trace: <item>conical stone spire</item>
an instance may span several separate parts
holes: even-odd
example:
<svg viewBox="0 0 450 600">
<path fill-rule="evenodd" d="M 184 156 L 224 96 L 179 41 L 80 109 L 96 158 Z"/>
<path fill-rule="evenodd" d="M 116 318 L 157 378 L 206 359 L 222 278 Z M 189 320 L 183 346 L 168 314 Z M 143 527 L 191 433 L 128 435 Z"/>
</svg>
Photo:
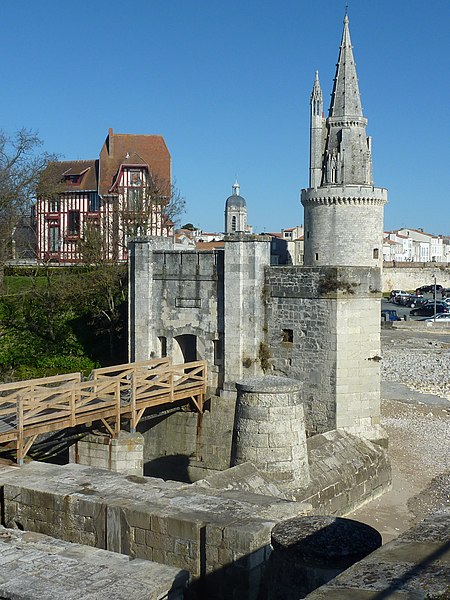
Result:
<svg viewBox="0 0 450 600">
<path fill-rule="evenodd" d="M 329 117 L 363 117 L 356 70 L 350 36 L 348 15 L 345 15 L 344 22 L 344 27 L 337 66 L 329 113 Z"/>
<path fill-rule="evenodd" d="M 327 130 L 325 148 L 322 165 L 322 184 L 353 184 L 372 185 L 372 164 L 370 140 L 366 135 L 366 128 L 367 120 L 363 117 L 357 78 L 350 37 L 348 16 L 345 15 L 344 26 L 329 113 L 326 124 Z"/>
</svg>

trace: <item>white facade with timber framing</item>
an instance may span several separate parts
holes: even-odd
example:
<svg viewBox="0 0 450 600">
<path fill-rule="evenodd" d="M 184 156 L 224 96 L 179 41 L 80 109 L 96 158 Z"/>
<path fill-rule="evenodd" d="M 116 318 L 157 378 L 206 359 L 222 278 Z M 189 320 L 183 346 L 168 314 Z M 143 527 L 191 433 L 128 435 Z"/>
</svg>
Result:
<svg viewBox="0 0 450 600">
<path fill-rule="evenodd" d="M 37 242 L 37 256 L 39 260 L 66 263 L 83 262 L 82 242 L 87 241 L 88 235 L 95 235 L 104 260 L 126 261 L 128 240 L 138 236 L 163 236 L 172 235 L 172 223 L 165 215 L 165 207 L 171 198 L 171 156 L 161 135 L 148 135 L 115 134 L 111 128 L 97 160 L 61 161 L 50 166 L 57 171 L 54 177 L 57 193 L 50 196 L 44 194 L 37 199 L 35 211 L 35 223 Z"/>
</svg>

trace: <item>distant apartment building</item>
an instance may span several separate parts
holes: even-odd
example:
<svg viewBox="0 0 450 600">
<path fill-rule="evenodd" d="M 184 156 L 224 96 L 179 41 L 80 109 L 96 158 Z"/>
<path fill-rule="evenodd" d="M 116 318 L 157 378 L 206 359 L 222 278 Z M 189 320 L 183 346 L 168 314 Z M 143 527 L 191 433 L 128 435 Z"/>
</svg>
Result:
<svg viewBox="0 0 450 600">
<path fill-rule="evenodd" d="M 37 256 L 39 260 L 66 263 L 83 262 L 83 251 L 89 236 L 96 239 L 104 259 L 122 261 L 127 260 L 127 245 L 129 240 L 139 236 L 172 235 L 172 224 L 166 210 L 171 198 L 171 158 L 163 137 L 158 135 L 115 134 L 111 128 L 97 159 L 89 160 L 61 161 L 50 165 L 55 183 L 56 192 L 47 189 L 45 193 L 38 194 L 34 215 L 37 243 Z"/>
<path fill-rule="evenodd" d="M 271 265 L 279 264 L 302 265 L 304 258 L 304 226 L 297 226 L 283 229 L 279 232 L 271 232 L 266 234 L 272 237 L 271 250 Z"/>
<path fill-rule="evenodd" d="M 437 236 L 427 233 L 420 229 L 413 229 L 404 228 L 389 232 L 385 232 L 384 236 L 383 251 L 383 261 L 410 262 L 432 262 L 445 263 L 450 262 L 450 240 L 442 236 Z"/>
</svg>

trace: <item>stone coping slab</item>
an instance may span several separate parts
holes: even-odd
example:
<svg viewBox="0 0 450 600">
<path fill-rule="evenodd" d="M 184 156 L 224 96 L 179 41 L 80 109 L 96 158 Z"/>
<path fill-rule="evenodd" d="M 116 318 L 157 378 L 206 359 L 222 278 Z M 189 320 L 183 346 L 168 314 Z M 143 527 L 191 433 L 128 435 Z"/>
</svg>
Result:
<svg viewBox="0 0 450 600">
<path fill-rule="evenodd" d="M 222 521 L 224 514 L 229 522 L 243 519 L 280 520 L 304 514 L 310 508 L 309 504 L 287 500 L 241 490 L 231 490 L 223 491 L 149 477 L 127 476 L 101 469 L 75 464 L 69 464 L 62 466 L 45 463 L 31 462 L 19 468 L 7 467 L 0 469 L 0 486 L 6 484 L 22 486 L 41 492 L 55 492 L 59 495 L 80 497 L 84 500 L 110 504 L 124 503 L 144 506 L 152 505 L 152 509 L 159 507 L 164 514 L 177 516 L 195 514 L 196 518 L 202 517 L 207 522 Z"/>
<path fill-rule="evenodd" d="M 236 387 L 239 392 L 249 392 L 262 394 L 267 393 L 267 394 L 293 392 L 301 391 L 303 387 L 303 383 L 301 381 L 281 376 L 268 375 L 266 376 L 247 378 L 236 382 Z"/>
<path fill-rule="evenodd" d="M 165 600 L 181 600 L 188 582 L 189 572 L 180 569 L 140 559 L 130 560 L 128 556 L 55 539 L 39 533 L 19 531 L 0 527 L 0 594 L 1 598 L 52 600 L 58 599 L 71 600 Z"/>
</svg>

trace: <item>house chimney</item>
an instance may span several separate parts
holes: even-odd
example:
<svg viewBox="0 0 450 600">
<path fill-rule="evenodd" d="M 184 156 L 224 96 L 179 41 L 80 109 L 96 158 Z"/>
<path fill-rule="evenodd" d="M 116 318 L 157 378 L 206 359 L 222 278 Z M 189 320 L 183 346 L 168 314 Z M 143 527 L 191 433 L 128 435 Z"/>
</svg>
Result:
<svg viewBox="0 0 450 600">
<path fill-rule="evenodd" d="M 109 156 L 112 157 L 113 157 L 114 146 L 113 137 L 113 128 L 109 128 L 108 139 L 108 144 Z"/>
</svg>

